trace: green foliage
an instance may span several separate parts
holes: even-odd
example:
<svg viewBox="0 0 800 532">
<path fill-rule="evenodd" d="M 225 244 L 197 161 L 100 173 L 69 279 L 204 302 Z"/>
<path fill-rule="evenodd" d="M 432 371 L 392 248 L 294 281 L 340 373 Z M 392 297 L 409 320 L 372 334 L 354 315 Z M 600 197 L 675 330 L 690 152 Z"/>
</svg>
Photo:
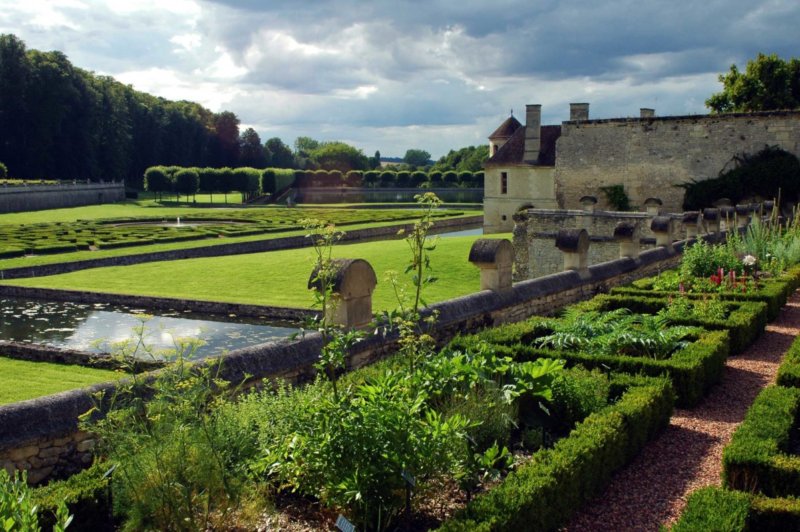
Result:
<svg viewBox="0 0 800 532">
<path fill-rule="evenodd" d="M 40 522 L 47 527 L 52 527 L 59 512 L 63 513 L 61 506 L 65 504 L 71 514 L 73 514 L 72 529 L 81 530 L 100 530 L 108 527 L 111 513 L 110 488 L 109 484 L 112 473 L 112 468 L 110 464 L 97 461 L 90 467 L 63 480 L 50 481 L 47 485 L 34 489 L 32 497 L 38 508 Z"/>
<path fill-rule="evenodd" d="M 619 184 L 601 187 L 600 186 L 601 191 L 605 194 L 609 204 L 614 211 L 630 211 L 631 207 L 630 200 L 624 188 L 624 185 Z"/>
<path fill-rule="evenodd" d="M 607 312 L 597 312 L 568 309 L 561 320 L 554 320 L 548 323 L 553 332 L 536 340 L 534 345 L 562 350 L 578 350 L 591 354 L 603 355 L 642 356 L 650 357 L 658 360 L 667 358 L 675 351 L 683 348 L 687 345 L 686 338 L 692 332 L 692 328 L 681 326 L 668 326 L 668 319 L 659 315 L 635 314 L 623 308 Z"/>
<path fill-rule="evenodd" d="M 732 532 L 743 532 L 748 530 L 748 518 L 751 508 L 751 496 L 743 492 L 725 490 L 718 487 L 705 487 L 697 490 L 692 493 L 680 518 L 669 530 L 673 532 L 703 532 L 707 531 Z"/>
<path fill-rule="evenodd" d="M 744 72 L 740 72 L 734 63 L 728 73 L 718 76 L 724 90 L 711 96 L 705 103 L 708 108 L 717 113 L 765 111 L 787 109 L 795 109 L 800 107 L 800 59 L 794 58 L 786 60 L 780 58 L 775 54 L 766 55 L 760 52 L 755 59 L 748 61 Z"/>
<path fill-rule="evenodd" d="M 403 162 L 408 165 L 415 168 L 418 167 L 423 167 L 428 165 L 430 160 L 430 153 L 424 150 L 418 149 L 408 149 L 405 154 L 403 158 Z"/>
<path fill-rule="evenodd" d="M 189 169 L 181 169 L 174 174 L 174 189 L 179 194 L 183 194 L 187 196 L 195 194 L 198 190 L 199 184 L 199 177 L 196 171 Z"/>
<path fill-rule="evenodd" d="M 6 179 L 8 176 L 8 171 L 7 167 L 4 163 L 0 162 L 0 179 Z"/>
<path fill-rule="evenodd" d="M 185 530 L 205 529 L 237 507 L 247 476 L 244 459 L 253 453 L 251 437 L 230 429 L 228 419 L 218 414 L 214 407 L 224 401 L 228 384 L 219 378 L 220 361 L 193 366 L 184 358 L 191 355 L 191 344 L 178 343 L 177 360 L 171 366 L 151 377 L 141 378 L 134 375 L 130 381 L 119 385 L 110 397 L 97 396 L 97 408 L 108 412 L 104 418 L 98 420 L 91 410 L 83 416 L 82 428 L 97 434 L 101 443 L 96 450 L 104 460 L 117 466 L 113 476 L 114 510 L 125 518 L 125 530 L 158 529 Z"/>
<path fill-rule="evenodd" d="M 315 164 L 324 169 L 329 170 L 335 169 L 344 172 L 355 169 L 360 170 L 367 170 L 369 167 L 368 160 L 361 150 L 342 142 L 323 142 L 315 149 L 309 153 L 309 157 Z"/>
<path fill-rule="evenodd" d="M 147 168 L 144 174 L 144 186 L 147 191 L 156 193 L 160 197 L 165 192 L 171 191 L 171 181 L 166 172 L 164 167 L 159 166 Z"/>
<path fill-rule="evenodd" d="M 667 424 L 672 410 L 673 393 L 667 380 L 632 377 L 624 387 L 626 391 L 617 403 L 593 414 L 579 424 L 569 436 L 557 442 L 554 448 L 540 451 L 491 490 L 480 495 L 441 527 L 442 531 L 491 530 L 554 530 L 564 524 L 575 511 L 604 487 L 615 470 L 631 460 L 642 446 Z"/>
<path fill-rule="evenodd" d="M 610 393 L 610 384 L 606 375 L 597 370 L 591 371 L 578 367 L 562 373 L 553 380 L 551 385 L 552 397 L 547 404 L 548 418 L 556 424 L 556 430 L 566 434 L 574 428 L 576 424 L 595 412 L 607 406 Z"/>
<path fill-rule="evenodd" d="M 41 530 L 38 513 L 38 508 L 33 500 L 32 491 L 28 485 L 26 472 L 15 472 L 12 478 L 4 468 L 0 468 L 0 528 L 5 532 L 37 532 Z M 55 522 L 53 526 L 53 532 L 61 532 L 65 530 L 72 520 L 63 500 L 55 507 Z"/>
<path fill-rule="evenodd" d="M 781 386 L 800 388 L 800 337 L 797 337 L 792 343 L 784 356 L 783 360 L 778 370 L 776 383 Z"/>
<path fill-rule="evenodd" d="M 790 436 L 800 413 L 800 388 L 785 388 L 778 386 L 771 386 L 764 389 L 756 399 L 728 445 L 723 452 L 723 479 L 729 488 L 753 492 L 759 492 L 769 496 L 785 496 L 800 493 L 800 458 L 789 453 Z"/>
<path fill-rule="evenodd" d="M 268 168 L 263 171 L 261 185 L 262 191 L 266 194 L 274 194 L 293 184 L 295 181 L 295 171 L 290 169 Z"/>
<path fill-rule="evenodd" d="M 709 277 L 717 273 L 721 267 L 725 272 L 734 271 L 740 274 L 744 273 L 742 261 L 737 257 L 735 246 L 723 244 L 710 244 L 699 238 L 695 243 L 684 249 L 679 270 L 681 279 L 688 282 L 695 277 Z"/>
<path fill-rule="evenodd" d="M 754 154 L 741 154 L 733 158 L 734 167 L 728 170 L 721 171 L 719 177 L 711 179 L 695 180 L 678 185 L 685 190 L 683 210 L 698 210 L 709 206 L 715 201 L 724 197 L 737 203 L 754 196 L 765 198 L 775 198 L 780 195 L 787 198 L 794 198 L 800 191 L 800 161 L 795 155 L 777 147 L 765 146 L 762 150 Z"/>
<path fill-rule="evenodd" d="M 438 171 L 454 170 L 458 172 L 463 171 L 478 172 L 482 170 L 483 164 L 488 158 L 489 154 L 489 145 L 481 145 L 479 146 L 471 146 L 455 150 L 450 150 L 447 155 L 443 156 L 433 165 L 432 169 Z"/>
</svg>

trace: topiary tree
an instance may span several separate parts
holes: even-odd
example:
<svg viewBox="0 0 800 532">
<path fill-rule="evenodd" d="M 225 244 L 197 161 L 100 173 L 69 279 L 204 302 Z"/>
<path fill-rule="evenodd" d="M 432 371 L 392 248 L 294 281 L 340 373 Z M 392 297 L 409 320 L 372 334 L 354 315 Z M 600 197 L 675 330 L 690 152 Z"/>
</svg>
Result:
<svg viewBox="0 0 800 532">
<path fill-rule="evenodd" d="M 423 171 L 418 170 L 411 173 L 409 182 L 409 186 L 414 187 L 419 187 L 423 183 L 427 181 L 427 173 Z"/>
<path fill-rule="evenodd" d="M 473 172 L 469 171 L 462 171 L 458 173 L 458 180 L 459 186 L 464 187 L 471 187 L 474 179 L 474 175 Z"/>
<path fill-rule="evenodd" d="M 381 187 L 391 187 L 395 185 L 396 181 L 396 173 L 393 171 L 385 170 L 380 173 L 379 179 Z"/>
<path fill-rule="evenodd" d="M 155 166 L 147 169 L 144 174 L 144 182 L 145 190 L 152 192 L 156 195 L 158 200 L 160 201 L 164 192 L 169 192 L 171 189 L 171 181 L 163 166 Z"/>
<path fill-rule="evenodd" d="M 380 172 L 375 170 L 370 170 L 363 173 L 363 185 L 370 188 L 375 186 L 379 179 Z"/>
<path fill-rule="evenodd" d="M 363 176 L 364 172 L 359 170 L 351 170 L 346 173 L 345 179 L 345 183 L 347 186 L 356 187 L 362 186 L 363 180 Z"/>
<path fill-rule="evenodd" d="M 187 202 L 190 195 L 194 196 L 197 192 L 199 184 L 199 179 L 198 172 L 193 169 L 187 169 L 178 170 L 174 175 L 174 190 L 178 196 L 177 200 L 179 201 L 180 194 L 183 194 L 187 196 Z"/>
<path fill-rule="evenodd" d="M 400 171 L 396 173 L 396 187 L 408 187 L 410 184 L 411 172 L 407 171 Z"/>
<path fill-rule="evenodd" d="M 449 187 L 453 187 L 457 185 L 458 181 L 458 176 L 457 172 L 453 171 L 447 171 L 442 174 L 442 179 L 444 186 Z"/>
<path fill-rule="evenodd" d="M 198 188 L 199 192 L 209 194 L 211 198 L 211 202 L 213 203 L 213 193 L 219 191 L 219 184 L 221 173 L 217 168 L 202 168 L 198 170 L 199 184 Z"/>
</svg>

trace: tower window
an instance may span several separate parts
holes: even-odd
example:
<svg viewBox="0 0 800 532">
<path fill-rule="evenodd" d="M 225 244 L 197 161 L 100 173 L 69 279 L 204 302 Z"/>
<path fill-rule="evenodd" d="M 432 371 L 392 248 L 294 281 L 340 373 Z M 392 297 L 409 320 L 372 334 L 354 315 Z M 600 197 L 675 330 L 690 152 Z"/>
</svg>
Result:
<svg viewBox="0 0 800 532">
<path fill-rule="evenodd" d="M 507 172 L 501 172 L 501 194 L 507 194 L 508 188 L 508 176 Z"/>
</svg>

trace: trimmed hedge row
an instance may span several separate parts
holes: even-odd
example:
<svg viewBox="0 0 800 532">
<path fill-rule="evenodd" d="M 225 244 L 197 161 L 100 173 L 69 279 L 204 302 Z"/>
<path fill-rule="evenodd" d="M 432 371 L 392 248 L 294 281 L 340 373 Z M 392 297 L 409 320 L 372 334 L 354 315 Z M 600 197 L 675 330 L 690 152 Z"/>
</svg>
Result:
<svg viewBox="0 0 800 532">
<path fill-rule="evenodd" d="M 800 337 L 797 337 L 792 343 L 787 351 L 781 364 L 778 369 L 777 376 L 777 384 L 781 386 L 800 388 Z"/>
<path fill-rule="evenodd" d="M 800 494 L 800 457 L 789 454 L 790 437 L 800 410 L 800 388 L 787 388 L 779 386 L 771 386 L 764 389 L 758 396 L 748 411 L 744 421 L 735 432 L 731 441 L 723 451 L 723 478 L 726 485 L 731 488 L 750 492 L 759 492 L 768 496 L 787 496 Z"/>
<path fill-rule="evenodd" d="M 110 464 L 103 462 L 96 462 L 91 467 L 63 480 L 51 482 L 47 485 L 34 489 L 32 498 L 37 507 L 39 523 L 44 525 L 42 529 L 47 529 L 54 524 L 55 512 L 61 500 L 66 503 L 70 513 L 74 516 L 69 530 L 108 530 L 112 521 L 109 492 Z"/>
<path fill-rule="evenodd" d="M 554 530 L 564 523 L 581 506 L 604 488 L 614 472 L 630 462 L 643 446 L 668 424 L 672 411 L 674 396 L 668 379 L 626 376 L 616 376 L 616 385 L 623 383 L 626 390 L 617 403 L 589 416 L 572 431 L 568 437 L 561 440 L 551 449 L 541 450 L 494 488 L 476 498 L 441 527 L 442 531 L 534 530 Z"/>
<path fill-rule="evenodd" d="M 678 325 L 699 326 L 709 330 L 728 330 L 730 335 L 730 354 L 734 355 L 741 352 L 758 338 L 763 332 L 767 323 L 767 303 L 756 301 L 730 301 L 725 305 L 729 313 L 725 319 L 699 318 L 671 319 L 672 323 Z M 669 296 L 661 296 L 599 295 L 590 300 L 573 305 L 573 308 L 577 308 L 587 311 L 603 311 L 627 308 L 636 313 L 654 314 L 666 307 L 668 303 Z"/>
<path fill-rule="evenodd" d="M 679 520 L 670 530 L 674 532 L 703 532 L 712 531 L 743 532 L 747 531 L 780 532 L 791 530 L 800 530 L 800 500 L 793 498 L 770 498 L 738 491 L 733 491 L 717 487 L 707 487 L 695 491 L 689 498 L 685 509 Z"/>
<path fill-rule="evenodd" d="M 523 322 L 506 325 L 470 336 L 458 337 L 451 342 L 452 347 L 465 349 L 476 342 L 485 341 L 496 345 L 498 352 L 504 356 L 510 356 L 517 360 L 534 360 L 538 358 L 566 359 L 568 366 L 580 364 L 589 369 L 595 368 L 631 374 L 642 374 L 652 376 L 667 375 L 671 378 L 678 398 L 677 404 L 682 407 L 690 407 L 698 403 L 709 389 L 720 380 L 726 359 L 729 353 L 729 336 L 726 330 L 700 332 L 696 340 L 667 359 L 657 360 L 651 358 L 620 355 L 600 355 L 569 351 L 535 348 L 529 345 L 536 338 L 548 332 L 545 318 L 534 318 Z"/>
<path fill-rule="evenodd" d="M 793 282 L 787 276 L 763 281 L 758 291 L 745 292 L 723 291 L 716 293 L 722 300 L 731 301 L 761 301 L 767 303 L 767 316 L 768 322 L 776 319 L 781 309 L 785 305 L 789 295 L 794 291 Z M 675 297 L 684 296 L 695 299 L 706 297 L 710 294 L 696 293 L 688 293 L 682 294 L 677 291 L 656 291 L 651 288 L 654 278 L 635 282 L 635 286 L 618 287 L 612 288 L 611 294 L 633 296 L 661 296 L 666 297 L 670 296 Z"/>
</svg>

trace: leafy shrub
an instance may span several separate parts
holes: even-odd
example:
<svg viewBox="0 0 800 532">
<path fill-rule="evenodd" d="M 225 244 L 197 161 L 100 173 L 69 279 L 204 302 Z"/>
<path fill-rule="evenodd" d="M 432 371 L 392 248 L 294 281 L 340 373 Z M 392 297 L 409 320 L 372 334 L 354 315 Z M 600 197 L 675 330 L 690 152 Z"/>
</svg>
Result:
<svg viewBox="0 0 800 532">
<path fill-rule="evenodd" d="M 554 379 L 552 385 L 552 399 L 547 403 L 548 417 L 557 424 L 557 430 L 566 433 L 573 429 L 576 424 L 586 418 L 591 414 L 607 406 L 610 392 L 610 386 L 607 376 L 598 370 L 591 371 L 578 367 L 564 372 Z"/>
<path fill-rule="evenodd" d="M 624 188 L 624 185 L 618 184 L 608 186 L 600 187 L 601 191 L 605 194 L 609 204 L 614 211 L 631 211 L 631 206 L 629 198 Z"/>
<path fill-rule="evenodd" d="M 743 275 L 743 265 L 736 253 L 734 246 L 722 244 L 709 244 L 700 239 L 684 250 L 679 271 L 682 280 L 689 280 L 694 277 L 709 277 L 717 273 L 720 268 L 727 272 L 731 270 Z"/>
<path fill-rule="evenodd" d="M 8 171 L 7 167 L 4 163 L 0 162 L 0 179 L 4 179 L 8 177 Z"/>
<path fill-rule="evenodd" d="M 36 532 L 40 531 L 40 525 L 37 507 L 33 500 L 32 490 L 28 485 L 26 472 L 15 472 L 12 478 L 4 468 L 0 468 L 0 525 L 4 531 Z M 62 500 L 57 506 L 53 528 L 54 532 L 60 532 L 66 529 L 73 518 L 69 515 L 65 504 Z"/>
<path fill-rule="evenodd" d="M 36 488 L 33 492 L 32 497 L 38 508 L 40 522 L 49 528 L 53 526 L 61 505 L 65 504 L 74 517 L 71 524 L 72 529 L 83 530 L 102 530 L 110 528 L 111 523 L 110 492 L 109 481 L 111 477 L 112 464 L 98 461 L 88 468 L 64 480 L 51 481 L 47 485 Z"/>
</svg>

